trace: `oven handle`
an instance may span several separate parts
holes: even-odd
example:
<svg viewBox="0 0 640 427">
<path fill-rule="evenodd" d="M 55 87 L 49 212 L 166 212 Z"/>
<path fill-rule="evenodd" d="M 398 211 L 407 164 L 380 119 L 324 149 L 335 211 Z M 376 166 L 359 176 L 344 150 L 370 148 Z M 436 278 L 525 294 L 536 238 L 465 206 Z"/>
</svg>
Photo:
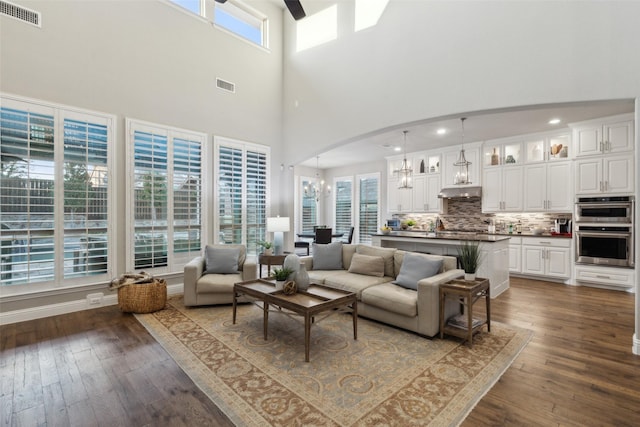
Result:
<svg viewBox="0 0 640 427">
<path fill-rule="evenodd" d="M 625 238 L 630 237 L 632 233 L 630 232 L 624 233 L 626 232 L 621 232 L 617 233 L 613 232 L 592 232 L 580 231 L 576 231 L 577 236 L 580 237 L 618 237 Z"/>
<path fill-rule="evenodd" d="M 609 208 L 609 207 L 616 208 L 620 207 L 625 208 L 630 208 L 631 206 L 631 202 L 612 203 L 592 202 L 579 202 L 575 205 L 581 208 L 584 207 L 604 207 L 602 206 Z"/>
</svg>

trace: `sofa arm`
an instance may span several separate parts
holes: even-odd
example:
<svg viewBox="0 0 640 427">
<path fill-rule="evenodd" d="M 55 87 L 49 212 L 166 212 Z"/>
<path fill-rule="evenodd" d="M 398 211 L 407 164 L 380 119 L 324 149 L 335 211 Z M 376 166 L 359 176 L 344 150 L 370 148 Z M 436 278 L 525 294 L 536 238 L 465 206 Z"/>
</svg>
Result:
<svg viewBox="0 0 640 427">
<path fill-rule="evenodd" d="M 242 280 L 245 281 L 253 280 L 257 279 L 258 275 L 257 274 L 257 264 L 254 262 L 245 261 L 242 268 Z"/>
<path fill-rule="evenodd" d="M 306 271 L 310 271 L 313 270 L 313 257 L 311 256 L 304 256 L 300 257 L 300 262 L 304 262 Z"/>
<path fill-rule="evenodd" d="M 185 306 L 192 306 L 197 305 L 197 294 L 196 283 L 203 273 L 205 265 L 205 259 L 202 257 L 196 257 L 184 266 L 183 289 Z"/>
<path fill-rule="evenodd" d="M 429 336 L 435 336 L 439 331 L 439 312 L 440 308 L 439 299 L 439 289 L 440 285 L 464 276 L 464 270 L 460 269 L 452 269 L 428 278 L 422 279 L 418 282 L 418 315 L 420 319 L 418 328 L 420 333 Z M 459 309 L 458 305 L 454 302 L 450 301 L 445 308 L 445 319 L 454 314 Z"/>
</svg>

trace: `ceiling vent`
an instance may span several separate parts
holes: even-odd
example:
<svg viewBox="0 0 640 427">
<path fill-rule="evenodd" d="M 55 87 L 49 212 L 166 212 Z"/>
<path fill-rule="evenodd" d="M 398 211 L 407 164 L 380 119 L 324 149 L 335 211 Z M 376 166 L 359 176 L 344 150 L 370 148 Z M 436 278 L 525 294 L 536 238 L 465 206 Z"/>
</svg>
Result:
<svg viewBox="0 0 640 427">
<path fill-rule="evenodd" d="M 33 25 L 41 28 L 41 16 L 39 12 L 36 12 L 3 0 L 0 0 L 0 14 L 8 16 L 13 18 Z"/>
<path fill-rule="evenodd" d="M 224 80 L 219 78 L 216 78 L 216 84 L 217 88 L 233 93 L 235 93 L 235 84 Z"/>
</svg>

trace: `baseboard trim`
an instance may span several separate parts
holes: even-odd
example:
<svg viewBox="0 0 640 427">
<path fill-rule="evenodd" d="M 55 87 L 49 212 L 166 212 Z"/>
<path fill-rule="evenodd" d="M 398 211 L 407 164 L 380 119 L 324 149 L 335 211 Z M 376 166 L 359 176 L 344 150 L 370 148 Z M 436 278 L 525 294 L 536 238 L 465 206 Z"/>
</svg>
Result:
<svg viewBox="0 0 640 427">
<path fill-rule="evenodd" d="M 640 337 L 635 333 L 634 332 L 633 339 L 633 343 L 632 350 L 633 354 L 638 355 L 640 355 Z"/>
<path fill-rule="evenodd" d="M 89 304 L 86 298 L 81 300 L 77 300 L 54 304 L 0 313 L 0 325 L 4 325 L 43 318 L 85 310 L 89 310 L 112 305 L 117 305 L 117 294 L 103 296 L 101 304 Z M 183 294 L 183 283 L 167 285 L 167 295 Z"/>
</svg>

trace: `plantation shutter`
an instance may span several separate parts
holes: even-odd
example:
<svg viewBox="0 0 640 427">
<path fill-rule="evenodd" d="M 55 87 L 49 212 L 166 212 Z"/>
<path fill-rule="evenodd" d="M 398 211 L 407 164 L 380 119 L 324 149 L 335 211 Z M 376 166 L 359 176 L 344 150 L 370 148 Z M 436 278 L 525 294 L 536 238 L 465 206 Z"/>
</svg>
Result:
<svg viewBox="0 0 640 427">
<path fill-rule="evenodd" d="M 174 137 L 172 141 L 173 145 L 173 218 L 173 254 L 182 254 L 186 261 L 194 255 L 200 252 L 202 245 L 202 232 L 201 228 L 202 216 L 202 140 L 183 137 Z"/>
<path fill-rule="evenodd" d="M 246 158 L 246 213 L 245 217 L 247 250 L 251 253 L 257 253 L 258 249 L 257 242 L 265 239 L 267 208 L 266 202 L 267 184 L 267 157 L 265 153 L 257 152 L 248 150 Z"/>
<path fill-rule="evenodd" d="M 219 231 L 220 243 L 225 243 L 242 244 L 242 207 L 243 203 L 242 198 L 243 153 L 241 149 L 230 147 L 220 146 L 218 154 L 219 170 L 218 201 Z"/>
<path fill-rule="evenodd" d="M 359 179 L 359 215 L 358 234 L 360 243 L 371 243 L 371 234 L 377 233 L 378 215 L 378 178 L 374 177 L 364 177 Z"/>
<path fill-rule="evenodd" d="M 318 225 L 317 206 L 317 202 L 313 195 L 308 195 L 303 192 L 302 195 L 302 233 L 314 233 L 314 226 Z M 312 181 L 303 178 L 302 184 L 302 188 L 311 188 L 312 184 Z"/>
<path fill-rule="evenodd" d="M 353 223 L 352 208 L 352 198 L 353 194 L 352 189 L 354 183 L 350 180 L 337 180 L 335 187 L 335 231 L 339 233 L 344 233 L 347 237 Z"/>
</svg>

